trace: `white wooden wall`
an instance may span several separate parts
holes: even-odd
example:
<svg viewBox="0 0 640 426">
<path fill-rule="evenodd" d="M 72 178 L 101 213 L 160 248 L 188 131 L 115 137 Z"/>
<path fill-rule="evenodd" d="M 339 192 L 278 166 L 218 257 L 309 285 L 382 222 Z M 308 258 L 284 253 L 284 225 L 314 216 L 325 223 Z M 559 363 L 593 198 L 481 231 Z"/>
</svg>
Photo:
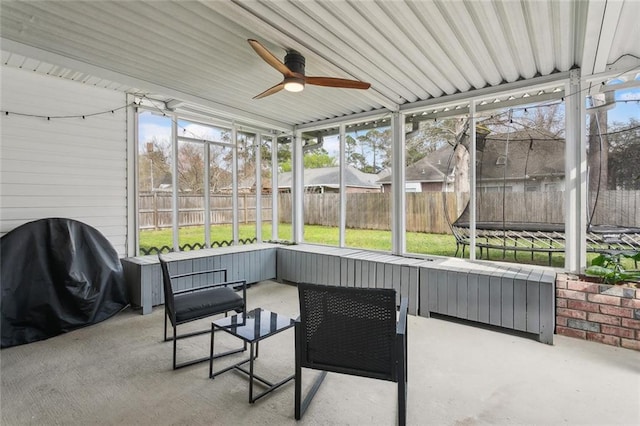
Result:
<svg viewBox="0 0 640 426">
<path fill-rule="evenodd" d="M 0 236 L 25 222 L 48 217 L 61 217 L 79 220 L 96 228 L 106 236 L 121 257 L 126 256 L 127 219 L 127 109 L 115 110 L 126 105 L 126 94 L 32 72 L 3 66 L 1 72 L 1 90 L 0 103 L 2 111 L 9 111 L 9 116 L 2 112 L 0 148 Z M 11 113 L 16 112 L 43 116 L 86 115 L 109 110 L 108 113 L 92 117 L 63 119 L 57 118 L 24 117 Z"/>
</svg>

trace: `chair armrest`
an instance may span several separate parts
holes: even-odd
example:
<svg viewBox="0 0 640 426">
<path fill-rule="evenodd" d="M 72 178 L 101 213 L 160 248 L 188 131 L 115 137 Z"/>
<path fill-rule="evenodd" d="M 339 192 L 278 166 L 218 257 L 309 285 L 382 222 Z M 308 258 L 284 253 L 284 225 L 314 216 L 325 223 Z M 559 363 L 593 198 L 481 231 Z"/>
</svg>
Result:
<svg viewBox="0 0 640 426">
<path fill-rule="evenodd" d="M 399 317 L 397 324 L 396 335 L 402 335 L 406 334 L 407 326 L 408 304 L 408 297 L 402 297 L 400 306 Z"/>
<path fill-rule="evenodd" d="M 181 274 L 173 275 L 170 278 L 172 279 L 185 277 L 199 275 L 211 273 L 223 272 L 224 273 L 224 277 L 223 281 L 227 282 L 227 269 L 211 269 L 213 270 L 209 270 L 190 272 Z"/>
<path fill-rule="evenodd" d="M 225 286 L 226 287 L 231 285 L 240 284 L 242 285 L 243 292 L 246 293 L 246 280 L 237 280 L 235 281 L 228 281 L 196 287 L 175 291 L 172 294 L 177 295 L 213 288 Z"/>
</svg>

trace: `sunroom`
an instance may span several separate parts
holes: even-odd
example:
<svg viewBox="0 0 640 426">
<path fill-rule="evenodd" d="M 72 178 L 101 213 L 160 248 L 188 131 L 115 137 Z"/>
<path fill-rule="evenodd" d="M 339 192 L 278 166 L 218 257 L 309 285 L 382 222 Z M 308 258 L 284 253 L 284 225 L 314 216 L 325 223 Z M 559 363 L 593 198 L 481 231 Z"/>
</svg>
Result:
<svg viewBox="0 0 640 426">
<path fill-rule="evenodd" d="M 145 275 L 145 261 L 158 273 L 157 253 L 167 253 L 177 263 L 210 256 L 275 250 L 277 258 L 268 268 L 250 261 L 232 266 L 235 275 L 252 274 L 257 289 L 262 281 L 316 282 L 350 286 L 385 286 L 387 281 L 410 300 L 410 313 L 424 321 L 438 315 L 520 332 L 516 289 L 496 297 L 514 299 L 509 321 L 494 320 L 486 302 L 486 320 L 467 294 L 460 300 L 459 271 L 465 275 L 464 292 L 491 275 L 523 274 L 540 285 L 536 309 L 519 313 L 524 333 L 551 344 L 555 334 L 590 333 L 558 328 L 556 274 L 579 275 L 601 251 L 640 251 L 640 187 L 637 166 L 640 156 L 640 29 L 640 3 L 633 1 L 337 1 L 273 2 L 239 1 L 28 2 L 8 1 L 0 4 L 2 67 L 2 122 L 0 234 L 4 236 L 28 222 L 55 217 L 74 219 L 92 226 L 104 235 L 125 265 L 132 305 L 146 313 L 162 309 L 161 285 Z M 623 351 L 640 351 L 640 306 L 634 307 L 628 322 L 634 336 L 591 337 Z M 289 91 L 288 80 L 297 80 L 299 91 Z M 528 324 L 544 312 L 548 320 Z"/>
</svg>

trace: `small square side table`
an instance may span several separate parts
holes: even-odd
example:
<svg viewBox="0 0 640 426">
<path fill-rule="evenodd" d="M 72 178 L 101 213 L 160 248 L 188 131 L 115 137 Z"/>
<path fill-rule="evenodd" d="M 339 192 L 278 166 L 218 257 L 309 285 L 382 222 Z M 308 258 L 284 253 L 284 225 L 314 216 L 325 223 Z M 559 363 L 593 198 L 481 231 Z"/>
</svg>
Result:
<svg viewBox="0 0 640 426">
<path fill-rule="evenodd" d="M 240 371 L 247 375 L 249 380 L 249 402 L 252 403 L 290 381 L 294 379 L 294 374 L 275 383 L 269 381 L 255 374 L 254 369 L 254 360 L 258 355 L 258 342 L 293 327 L 295 323 L 294 319 L 260 308 L 247 312 L 246 319 L 240 314 L 222 318 L 212 322 L 209 368 L 209 376 L 212 380 L 218 375 L 233 369 Z M 250 357 L 216 372 L 213 371 L 214 348 L 215 330 L 222 330 L 250 344 Z M 255 381 L 268 388 L 254 397 L 253 387 Z M 249 370 L 242 366 L 249 362 Z"/>
</svg>

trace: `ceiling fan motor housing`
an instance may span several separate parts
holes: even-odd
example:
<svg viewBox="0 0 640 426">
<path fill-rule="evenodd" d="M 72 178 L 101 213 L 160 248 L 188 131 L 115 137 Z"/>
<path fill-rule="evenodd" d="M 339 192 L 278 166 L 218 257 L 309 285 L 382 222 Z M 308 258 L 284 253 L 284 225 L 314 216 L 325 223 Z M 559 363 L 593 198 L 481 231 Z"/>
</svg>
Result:
<svg viewBox="0 0 640 426">
<path fill-rule="evenodd" d="M 296 51 L 291 50 L 286 54 L 284 63 L 292 72 L 300 74 L 305 75 L 305 58 L 301 54 Z"/>
</svg>

